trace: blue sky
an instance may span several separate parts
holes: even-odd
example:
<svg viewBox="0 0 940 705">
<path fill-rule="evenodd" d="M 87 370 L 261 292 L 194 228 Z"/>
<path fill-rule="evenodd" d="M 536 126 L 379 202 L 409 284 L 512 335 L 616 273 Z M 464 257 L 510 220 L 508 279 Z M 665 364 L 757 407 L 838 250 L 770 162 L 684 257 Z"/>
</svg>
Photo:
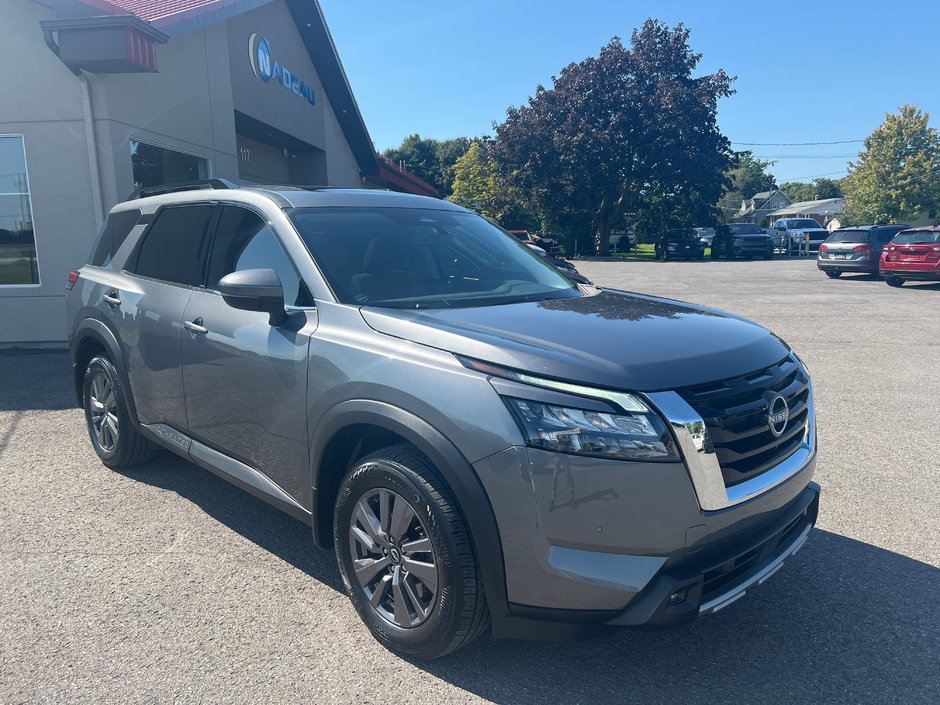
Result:
<svg viewBox="0 0 940 705">
<path fill-rule="evenodd" d="M 723 2 L 718 0 L 639 2 L 634 1 L 482 0 L 320 0 L 369 132 L 379 150 L 396 145 L 411 132 L 435 138 L 489 134 L 493 120 L 502 121 L 507 106 L 524 103 L 539 83 L 547 84 L 564 65 L 596 53 L 614 34 L 626 39 L 648 16 L 690 27 L 692 48 L 703 54 L 700 70 L 708 73 L 720 67 L 736 77 L 736 95 L 719 103 L 719 122 L 724 133 L 734 142 L 781 143 L 822 142 L 862 139 L 901 104 L 913 102 L 931 114 L 931 125 L 940 126 L 940 2 L 910 1 Z M 835 145 L 734 147 L 778 159 L 772 171 L 780 181 L 844 175 L 847 161 L 862 147 L 860 143 Z"/>
</svg>

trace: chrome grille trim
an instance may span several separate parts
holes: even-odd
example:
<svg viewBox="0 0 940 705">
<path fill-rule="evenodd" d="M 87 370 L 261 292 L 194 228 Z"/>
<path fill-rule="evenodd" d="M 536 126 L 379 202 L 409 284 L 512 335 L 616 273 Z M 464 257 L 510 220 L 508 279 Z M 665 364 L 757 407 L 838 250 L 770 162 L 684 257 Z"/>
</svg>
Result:
<svg viewBox="0 0 940 705">
<path fill-rule="evenodd" d="M 804 367 L 795 357 L 791 357 L 805 374 L 807 382 L 806 417 L 804 424 L 803 436 L 795 450 L 780 462 L 761 473 L 741 482 L 728 486 L 704 420 L 700 414 L 678 393 L 673 391 L 649 393 L 643 395 L 664 417 L 672 429 L 684 458 L 701 507 L 704 511 L 717 511 L 749 500 L 783 483 L 806 468 L 814 460 L 816 453 L 816 438 L 814 401 L 811 381 Z"/>
</svg>

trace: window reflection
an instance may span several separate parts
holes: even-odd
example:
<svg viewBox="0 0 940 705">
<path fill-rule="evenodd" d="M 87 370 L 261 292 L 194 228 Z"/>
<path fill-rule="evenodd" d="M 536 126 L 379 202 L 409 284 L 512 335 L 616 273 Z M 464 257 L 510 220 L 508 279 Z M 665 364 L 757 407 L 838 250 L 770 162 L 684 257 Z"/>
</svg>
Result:
<svg viewBox="0 0 940 705">
<path fill-rule="evenodd" d="M 208 179 L 208 167 L 207 160 L 193 155 L 131 139 L 130 144 L 134 184 L 135 189 L 186 181 Z"/>
<path fill-rule="evenodd" d="M 39 283 L 39 274 L 33 226 L 32 210 L 26 166 L 24 142 L 22 136 L 0 136 L 0 285 L 30 285 Z"/>
</svg>

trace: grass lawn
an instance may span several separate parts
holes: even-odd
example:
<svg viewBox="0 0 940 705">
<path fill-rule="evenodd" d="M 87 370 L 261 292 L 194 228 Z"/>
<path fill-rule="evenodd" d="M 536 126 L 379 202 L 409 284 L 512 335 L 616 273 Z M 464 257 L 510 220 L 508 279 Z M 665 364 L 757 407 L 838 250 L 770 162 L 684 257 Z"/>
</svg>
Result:
<svg viewBox="0 0 940 705">
<path fill-rule="evenodd" d="M 655 249 L 654 244 L 650 243 L 639 244 L 628 253 L 617 253 L 616 256 L 629 261 L 650 261 L 655 260 Z M 705 253 L 706 258 L 710 256 L 710 248 L 706 248 Z"/>
</svg>

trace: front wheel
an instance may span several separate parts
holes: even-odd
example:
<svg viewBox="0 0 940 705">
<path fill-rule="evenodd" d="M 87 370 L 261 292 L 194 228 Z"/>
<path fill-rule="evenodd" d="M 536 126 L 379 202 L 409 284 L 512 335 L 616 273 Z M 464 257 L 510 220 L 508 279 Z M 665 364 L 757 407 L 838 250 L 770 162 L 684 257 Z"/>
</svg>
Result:
<svg viewBox="0 0 940 705">
<path fill-rule="evenodd" d="M 714 245 L 711 249 L 710 254 L 710 258 L 713 260 L 718 260 L 720 255 L 719 254 Z"/>
<path fill-rule="evenodd" d="M 885 277 L 885 281 L 888 286 L 895 287 L 899 287 L 903 286 L 904 280 L 898 277 L 887 275 Z"/>
<path fill-rule="evenodd" d="M 826 276 L 833 279 L 838 278 L 841 276 L 842 272 L 837 270 L 826 270 L 825 272 Z"/>
<path fill-rule="evenodd" d="M 403 444 L 377 451 L 358 462 L 342 481 L 334 511 L 334 546 L 342 578 L 354 607 L 377 640 L 387 648 L 402 655 L 421 658 L 441 657 L 471 642 L 488 628 L 489 618 L 477 558 L 464 521 L 447 487 L 440 480 L 428 459 L 410 445 Z"/>
</svg>

